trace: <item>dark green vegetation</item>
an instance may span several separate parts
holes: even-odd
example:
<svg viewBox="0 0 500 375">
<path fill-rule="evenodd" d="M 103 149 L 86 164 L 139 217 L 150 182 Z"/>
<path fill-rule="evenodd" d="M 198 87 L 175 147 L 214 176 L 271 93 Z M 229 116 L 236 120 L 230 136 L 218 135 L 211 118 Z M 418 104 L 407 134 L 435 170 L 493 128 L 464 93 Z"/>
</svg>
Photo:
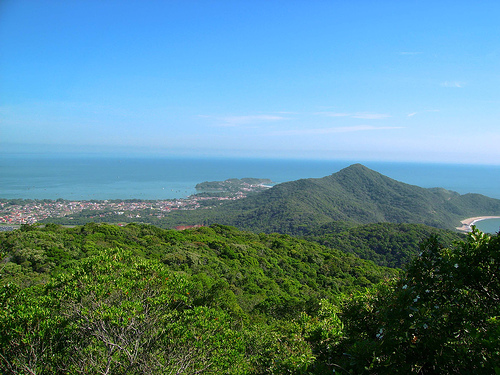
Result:
<svg viewBox="0 0 500 375">
<path fill-rule="evenodd" d="M 277 309 L 267 301 L 268 297 L 304 306 L 311 300 L 315 301 L 371 285 L 396 274 L 394 270 L 378 267 L 374 264 L 351 255 L 310 242 L 281 234 L 257 234 L 239 231 L 235 228 L 218 225 L 181 231 L 167 230 L 148 225 L 132 224 L 122 228 L 114 225 L 90 223 L 81 227 L 63 228 L 56 225 L 38 226 L 25 226 L 19 231 L 0 233 L 0 250 L 4 256 L 2 283 L 13 281 L 20 285 L 30 285 L 47 281 L 49 276 L 63 271 L 75 261 L 100 252 L 106 249 L 119 248 L 130 252 L 135 256 L 159 261 L 170 269 L 190 275 L 203 275 L 203 281 L 209 285 L 216 279 L 224 279 L 240 307 L 249 314 L 263 300 L 268 309 Z"/>
<path fill-rule="evenodd" d="M 361 258 L 371 260 L 379 265 L 397 268 L 401 268 L 420 252 L 420 243 L 432 236 L 439 236 L 443 243 L 450 244 L 454 241 L 464 239 L 464 235 L 457 232 L 435 228 L 420 224 L 403 224 L 381 223 L 368 224 L 350 227 L 339 222 L 335 222 L 316 228 L 312 228 L 304 238 L 317 242 L 328 247 L 340 250 L 346 253 L 352 253 L 357 255 Z"/>
<path fill-rule="evenodd" d="M 500 372 L 500 276 L 500 238 L 473 232 L 465 241 L 445 246 L 433 235 L 420 248 L 421 254 L 403 271 L 395 271 L 315 243 L 279 234 L 255 234 L 220 225 L 180 231 L 164 230 L 150 225 L 132 224 L 123 227 L 92 223 L 74 228 L 26 226 L 17 231 L 0 233 L 1 268 L 0 309 L 0 371 L 9 374 L 56 374 L 75 373 L 98 374 L 323 374 L 327 373 L 378 374 L 487 374 Z M 399 232 L 402 236 L 396 245 L 410 240 L 410 233 L 424 235 L 429 229 L 418 226 L 393 226 L 379 227 L 381 242 L 395 248 L 389 239 Z M 336 227 L 346 244 L 357 229 L 359 237 L 367 230 L 366 242 L 372 241 L 370 226 L 347 229 Z"/>
<path fill-rule="evenodd" d="M 430 238 L 422 247 L 422 254 L 411 263 L 401 278 L 394 282 L 382 284 L 372 291 L 356 295 L 344 305 L 343 312 L 345 319 L 344 333 L 346 340 L 334 349 L 348 354 L 350 366 L 354 373 L 389 374 L 500 374 L 500 236 L 492 237 L 476 231 L 469 235 L 468 240 L 445 249 L 437 243 L 435 238 Z"/>
</svg>

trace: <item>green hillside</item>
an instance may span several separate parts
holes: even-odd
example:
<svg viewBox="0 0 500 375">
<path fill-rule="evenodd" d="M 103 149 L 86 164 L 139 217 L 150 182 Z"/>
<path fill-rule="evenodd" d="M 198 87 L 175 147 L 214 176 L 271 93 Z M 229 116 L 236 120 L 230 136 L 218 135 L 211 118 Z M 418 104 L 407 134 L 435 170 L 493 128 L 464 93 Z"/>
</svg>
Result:
<svg viewBox="0 0 500 375">
<path fill-rule="evenodd" d="M 394 180 L 359 164 L 355 164 L 329 176 L 316 179 L 303 179 L 280 184 L 266 191 L 239 201 L 231 202 L 207 212 L 186 212 L 174 214 L 165 222 L 170 225 L 181 223 L 221 223 L 259 232 L 275 232 L 293 234 L 306 234 L 308 229 L 335 221 L 349 222 L 355 224 L 363 224 L 380 222 L 401 223 L 417 223 L 439 228 L 452 229 L 460 225 L 460 220 L 474 216 L 500 214 L 500 200 L 487 197 L 477 194 L 460 194 L 440 188 L 427 189 Z"/>
<path fill-rule="evenodd" d="M 363 259 L 371 260 L 378 265 L 399 268 L 404 266 L 420 253 L 420 243 L 432 236 L 438 236 L 445 245 L 451 245 L 454 241 L 463 240 L 465 235 L 454 231 L 436 228 L 420 224 L 410 224 L 376 223 L 360 225 L 340 230 L 338 222 L 333 222 L 334 227 L 330 224 L 312 228 L 305 238 L 344 252 L 355 254 Z"/>
<path fill-rule="evenodd" d="M 420 246 L 421 253 L 401 273 L 315 243 L 280 234 L 256 234 L 221 225 L 178 231 L 161 229 L 150 225 L 130 224 L 125 227 L 91 223 L 73 228 L 63 228 L 56 225 L 24 226 L 19 230 L 0 234 L 0 372 L 7 374 L 227 374 L 239 375 L 278 374 L 316 375 L 336 373 L 363 374 L 494 374 L 500 372 L 500 303 L 500 284 L 498 274 L 500 238 L 475 231 L 462 241 L 444 247 L 433 235 Z M 388 231 L 379 238 L 381 248 L 395 246 L 385 242 L 396 227 L 389 225 Z M 413 239 L 414 233 L 427 228 L 398 227 Z"/>
<path fill-rule="evenodd" d="M 38 226 L 25 226 L 22 230 L 0 233 L 0 252 L 4 260 L 1 283 L 15 282 L 19 285 L 31 285 L 45 282 L 51 276 L 70 266 L 75 261 L 108 249 L 119 248 L 130 252 L 135 256 L 157 260 L 172 270 L 191 275 L 209 288 L 218 280 L 223 280 L 227 291 L 245 313 L 255 313 L 254 309 L 274 309 L 278 306 L 287 305 L 289 314 L 293 311 L 292 305 L 305 306 L 310 300 L 314 301 L 371 285 L 397 273 L 393 270 L 381 267 L 352 255 L 308 241 L 280 234 L 258 234 L 240 231 L 232 227 L 217 225 L 181 231 L 161 229 L 150 225 L 130 224 L 122 228 L 115 225 L 91 223 L 74 228 L 63 228 L 56 225 Z"/>
</svg>

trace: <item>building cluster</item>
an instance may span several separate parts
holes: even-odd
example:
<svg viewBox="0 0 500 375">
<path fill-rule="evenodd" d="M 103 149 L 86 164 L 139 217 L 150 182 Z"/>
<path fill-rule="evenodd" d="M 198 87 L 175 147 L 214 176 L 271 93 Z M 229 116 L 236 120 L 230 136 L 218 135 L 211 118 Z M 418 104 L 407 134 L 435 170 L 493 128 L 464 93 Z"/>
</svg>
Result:
<svg viewBox="0 0 500 375">
<path fill-rule="evenodd" d="M 42 220 L 54 217 L 71 217 L 84 211 L 91 214 L 95 211 L 95 217 L 103 217 L 117 215 L 124 215 L 130 218 L 139 218 L 147 216 L 163 217 L 170 212 L 176 210 L 193 210 L 201 208 L 208 208 L 214 206 L 222 201 L 240 199 L 246 196 L 242 193 L 233 196 L 221 197 L 214 197 L 198 196 L 194 195 L 184 199 L 150 201 L 128 200 L 121 201 L 117 200 L 91 201 L 73 201 L 59 200 L 55 201 L 47 200 L 28 200 L 20 202 L 17 200 L 6 201 L 0 202 L 0 224 L 10 224 L 14 225 L 27 224 L 33 224 Z"/>
</svg>

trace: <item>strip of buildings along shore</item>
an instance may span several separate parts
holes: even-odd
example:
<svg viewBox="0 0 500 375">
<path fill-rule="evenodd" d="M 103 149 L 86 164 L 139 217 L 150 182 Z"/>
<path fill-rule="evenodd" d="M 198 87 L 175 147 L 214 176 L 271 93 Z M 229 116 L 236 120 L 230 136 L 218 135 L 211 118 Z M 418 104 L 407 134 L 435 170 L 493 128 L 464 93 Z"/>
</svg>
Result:
<svg viewBox="0 0 500 375">
<path fill-rule="evenodd" d="M 144 218 L 151 217 L 162 218 L 170 212 L 176 210 L 194 210 L 202 208 L 211 208 L 224 202 L 221 201 L 235 200 L 245 198 L 248 194 L 262 191 L 271 187 L 262 184 L 263 179 L 255 179 L 257 183 L 251 183 L 241 180 L 234 179 L 214 183 L 223 189 L 230 189 L 230 191 L 218 190 L 217 194 L 203 193 L 190 196 L 186 198 L 163 200 L 141 200 L 137 199 L 117 200 L 90 200 L 72 201 L 60 199 L 55 200 L 7 199 L 0 199 L 0 227 L 14 225 L 33 224 L 46 219 L 67 217 L 70 221 L 76 215 L 84 211 L 88 219 L 122 216 L 127 217 L 127 221 Z"/>
<path fill-rule="evenodd" d="M 3 200 L 0 204 L 0 224 L 14 225 L 31 224 L 50 218 L 56 218 L 67 217 L 72 220 L 72 215 L 80 213 L 84 210 L 88 212 L 95 212 L 95 216 L 90 215 L 89 217 L 104 217 L 113 215 L 122 215 L 128 218 L 143 218 L 149 216 L 159 218 L 163 217 L 172 211 L 179 210 L 193 210 L 203 208 L 209 208 L 222 203 L 222 201 L 242 199 L 247 196 L 241 192 L 230 196 L 207 197 L 194 195 L 184 199 L 144 201 L 136 200 L 73 201 L 59 200 L 54 201 L 50 200 L 9 200 Z"/>
</svg>

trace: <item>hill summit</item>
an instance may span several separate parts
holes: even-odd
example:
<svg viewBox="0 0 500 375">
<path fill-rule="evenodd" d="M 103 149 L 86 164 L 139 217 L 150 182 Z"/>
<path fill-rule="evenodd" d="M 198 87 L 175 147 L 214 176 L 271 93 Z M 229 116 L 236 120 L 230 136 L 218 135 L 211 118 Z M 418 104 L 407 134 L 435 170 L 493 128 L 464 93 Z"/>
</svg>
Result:
<svg viewBox="0 0 500 375">
<path fill-rule="evenodd" d="M 208 221 L 232 225 L 245 229 L 256 231 L 298 234 L 306 232 L 308 228 L 336 221 L 341 221 L 359 224 L 380 222 L 401 223 L 418 223 L 445 229 L 452 229 L 459 225 L 459 221 L 467 217 L 485 215 L 498 215 L 500 211 L 500 200 L 477 194 L 461 194 L 440 188 L 425 188 L 400 182 L 383 175 L 360 164 L 354 164 L 331 175 L 321 178 L 309 178 L 279 184 L 263 192 L 245 199 L 224 205 L 214 210 L 209 216 Z"/>
</svg>

